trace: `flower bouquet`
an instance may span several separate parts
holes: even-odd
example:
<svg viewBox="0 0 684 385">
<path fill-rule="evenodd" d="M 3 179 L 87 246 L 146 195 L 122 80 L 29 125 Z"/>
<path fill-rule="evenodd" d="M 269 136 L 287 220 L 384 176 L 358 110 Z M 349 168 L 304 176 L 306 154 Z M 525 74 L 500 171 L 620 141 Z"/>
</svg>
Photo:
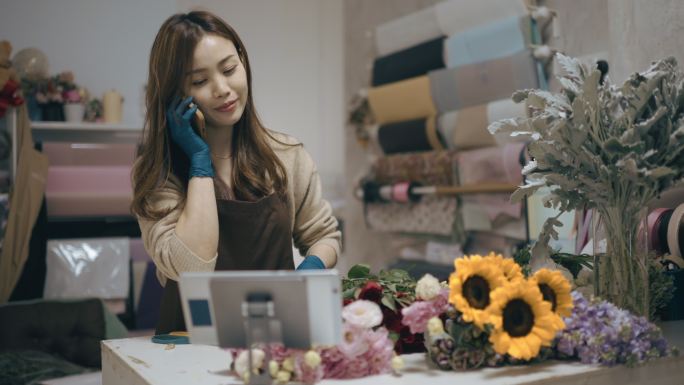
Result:
<svg viewBox="0 0 684 385">
<path fill-rule="evenodd" d="M 293 381 L 312 384 L 323 379 L 350 379 L 385 373 L 399 374 L 404 365 L 403 359 L 395 351 L 400 340 L 392 337 L 386 325 L 393 324 L 395 313 L 386 313 L 393 305 L 401 315 L 401 323 L 415 339 L 424 342 L 428 363 L 443 370 L 462 370 L 511 364 L 524 365 L 549 359 L 578 360 L 584 363 L 608 365 L 622 364 L 634 365 L 658 358 L 677 355 L 679 351 L 668 346 L 659 329 L 645 318 L 636 316 L 608 302 L 597 299 L 586 300 L 579 292 L 571 292 L 571 285 L 561 272 L 541 269 L 527 277 L 515 261 L 490 252 L 487 256 L 473 255 L 454 260 L 455 271 L 447 284 L 427 274 L 416 283 L 404 270 L 391 270 L 374 276 L 365 265 L 354 266 L 342 283 L 346 290 L 342 314 L 343 322 L 343 341 L 337 346 L 315 346 L 308 350 L 289 349 L 277 344 L 255 346 L 251 349 L 253 367 L 249 367 L 248 350 L 231 348 L 233 374 L 246 381 L 253 375 L 268 373 L 278 384 Z"/>
<path fill-rule="evenodd" d="M 370 272 L 370 268 L 366 265 L 359 264 L 352 267 L 349 271 L 347 277 L 342 280 L 343 299 L 345 305 L 360 300 L 367 300 L 375 303 L 380 307 L 382 314 L 382 325 L 389 331 L 389 335 L 395 344 L 395 351 L 400 354 L 424 351 L 423 334 L 412 332 L 408 326 L 402 323 L 402 309 L 414 302 L 417 294 L 416 281 L 404 270 L 396 269 L 385 271 L 380 271 L 377 275 Z"/>
<path fill-rule="evenodd" d="M 394 353 L 394 344 L 387 329 L 381 325 L 384 316 L 377 303 L 366 300 L 357 300 L 345 306 L 342 313 L 343 321 L 343 342 L 337 346 L 315 347 L 307 351 L 285 348 L 281 345 L 270 345 L 252 349 L 252 367 L 250 372 L 248 350 L 230 350 L 233 357 L 232 371 L 246 382 L 252 374 L 257 374 L 267 370 L 276 383 L 284 383 L 295 381 L 312 384 L 323 379 L 349 379 L 399 371 L 403 366 L 403 359 Z M 269 350 L 271 359 L 268 363 L 264 362 L 266 355 L 265 349 Z"/>
<path fill-rule="evenodd" d="M 551 359 L 578 359 L 584 363 L 617 364 L 637 364 L 653 359 L 677 354 L 676 349 L 669 348 L 659 329 L 645 318 L 636 316 L 605 301 L 594 300 L 588 301 L 577 292 L 571 292 L 571 285 L 561 272 L 541 269 L 526 279 L 521 269 L 514 261 L 492 253 L 484 257 L 478 255 L 468 256 L 455 261 L 456 271 L 450 276 L 448 293 L 443 292 L 428 300 L 419 300 L 403 310 L 404 316 L 403 322 L 417 332 L 424 331 L 429 362 L 442 370 L 457 370 L 513 364 L 524 364 Z"/>
<path fill-rule="evenodd" d="M 83 117 L 84 106 L 89 98 L 87 90 L 78 86 L 75 82 L 73 73 L 70 71 L 65 71 L 51 77 L 43 78 L 24 78 L 21 80 L 23 93 L 25 97 L 35 101 L 41 110 L 40 119 L 50 121 L 65 121 L 65 109 L 68 114 L 73 116 L 70 120 L 81 120 Z"/>
<path fill-rule="evenodd" d="M 673 57 L 656 62 L 645 72 L 632 74 L 621 86 L 612 85 L 609 81 L 602 82 L 599 69 L 586 67 L 577 60 L 558 54 L 557 59 L 567 74 L 558 78 L 563 89 L 557 94 L 541 90 L 520 90 L 513 95 L 513 101 L 526 103 L 531 117 L 500 120 L 488 128 L 493 134 L 506 133 L 531 139 L 528 149 L 532 159 L 522 171 L 527 177 L 527 184 L 519 188 L 512 196 L 512 200 L 519 200 L 546 186 L 552 188 L 544 202 L 545 206 L 559 208 L 559 215 L 548 219 L 532 250 L 532 270 L 551 264 L 549 239 L 558 236 L 554 228 L 561 225 L 557 218 L 564 212 L 579 209 L 593 209 L 603 228 L 605 247 L 597 247 L 595 264 L 597 294 L 618 305 L 641 315 L 648 315 L 648 279 L 644 206 L 661 192 L 684 180 L 684 78 Z M 595 248 L 600 240 L 594 239 Z"/>
</svg>

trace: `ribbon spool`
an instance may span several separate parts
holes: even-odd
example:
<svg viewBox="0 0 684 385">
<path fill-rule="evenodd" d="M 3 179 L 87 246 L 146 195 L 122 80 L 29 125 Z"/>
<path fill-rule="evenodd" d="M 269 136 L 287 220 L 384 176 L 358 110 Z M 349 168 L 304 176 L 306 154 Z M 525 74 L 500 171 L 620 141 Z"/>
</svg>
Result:
<svg viewBox="0 0 684 385">
<path fill-rule="evenodd" d="M 420 183 L 414 182 L 401 182 L 390 185 L 381 185 L 373 181 L 365 181 L 357 192 L 357 197 L 361 199 L 366 203 L 385 203 L 389 202 L 406 203 L 415 203 L 420 201 L 423 195 L 415 193 L 415 189 L 422 186 Z"/>
<path fill-rule="evenodd" d="M 682 251 L 684 248 L 684 231 L 682 231 L 684 223 L 683 216 L 684 218 L 684 204 L 680 204 L 677 208 L 674 209 L 667 226 L 667 243 L 670 253 L 674 257 L 682 258 Z"/>
<path fill-rule="evenodd" d="M 669 223 L 674 210 L 669 208 L 658 208 L 648 214 L 647 220 L 648 228 L 648 241 L 650 250 L 654 250 L 659 255 L 667 254 L 670 250 L 667 238 Z"/>
</svg>

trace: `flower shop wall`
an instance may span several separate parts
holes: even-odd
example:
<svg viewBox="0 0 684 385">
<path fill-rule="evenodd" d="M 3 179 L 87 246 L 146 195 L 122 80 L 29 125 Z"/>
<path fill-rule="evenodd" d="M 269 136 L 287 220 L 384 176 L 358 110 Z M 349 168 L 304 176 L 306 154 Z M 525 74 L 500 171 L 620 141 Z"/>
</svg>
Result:
<svg viewBox="0 0 684 385">
<path fill-rule="evenodd" d="M 348 0 L 344 2 L 345 53 L 345 79 L 344 100 L 349 102 L 359 89 L 369 85 L 375 51 L 373 33 L 375 26 L 441 2 L 437 0 L 376 0 L 372 1 L 356 0 Z M 361 263 L 370 264 L 376 270 L 395 259 L 401 247 L 415 243 L 415 239 L 369 230 L 364 222 L 362 203 L 353 197 L 352 189 L 348 188 L 345 195 L 346 203 L 344 214 L 345 224 L 345 247 L 344 258 L 340 260 L 340 270 L 345 271 L 354 264 Z M 368 166 L 367 152 L 358 145 L 352 126 L 347 125 L 345 131 L 346 175 L 347 186 L 352 186 L 360 175 Z"/>
<path fill-rule="evenodd" d="M 684 30 L 684 3 L 680 0 L 540 0 L 538 5 L 546 5 L 558 13 L 547 38 L 548 45 L 573 57 L 604 59 L 608 61 L 610 66 L 609 77 L 618 83 L 623 81 L 630 73 L 648 68 L 649 62 L 669 56 L 675 56 L 680 64 L 684 64 L 684 42 L 679 38 Z M 441 2 L 426 0 L 379 0 L 373 1 L 349 0 L 344 3 L 345 49 L 345 100 L 348 104 L 358 90 L 368 86 L 375 53 L 373 36 L 374 28 L 383 23 L 420 10 Z M 353 198 L 351 188 L 346 193 L 345 223 L 345 257 L 341 262 L 349 266 L 358 263 L 367 263 L 379 269 L 399 256 L 401 248 L 419 243 L 416 239 L 372 231 L 364 223 L 362 203 Z M 347 186 L 351 186 L 371 163 L 367 156 L 367 152 L 360 147 L 356 139 L 353 126 L 347 125 L 345 133 L 346 174 Z M 546 217 L 555 212 L 535 206 L 530 212 L 532 225 L 540 226 Z M 564 226 L 560 234 L 570 237 L 573 217 L 569 215 L 564 217 Z M 673 192 L 663 196 L 675 205 L 683 200 L 684 195 Z M 553 77 L 549 85 L 553 91 L 558 91 L 558 85 Z M 529 231 L 532 238 L 539 232 L 539 228 Z"/>
</svg>

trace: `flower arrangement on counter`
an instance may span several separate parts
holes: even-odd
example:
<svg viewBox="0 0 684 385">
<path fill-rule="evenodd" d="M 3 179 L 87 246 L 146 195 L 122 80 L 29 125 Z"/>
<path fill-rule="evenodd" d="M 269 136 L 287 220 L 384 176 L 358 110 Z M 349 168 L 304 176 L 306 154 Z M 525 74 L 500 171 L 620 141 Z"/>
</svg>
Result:
<svg viewBox="0 0 684 385">
<path fill-rule="evenodd" d="M 529 138 L 528 150 L 532 159 L 522 170 L 528 181 L 512 195 L 511 200 L 519 200 L 534 193 L 542 187 L 548 187 L 550 192 L 544 199 L 544 206 L 558 209 L 559 214 L 546 221 L 531 254 L 532 270 L 551 265 L 549 239 L 558 235 L 554 228 L 562 225 L 558 218 L 564 212 L 580 209 L 595 209 L 594 219 L 603 228 L 604 236 L 595 238 L 604 240 L 603 251 L 595 246 L 598 267 L 595 283 L 598 295 L 639 315 L 649 315 L 647 252 L 643 235 L 645 206 L 664 190 L 684 180 L 684 77 L 673 57 L 655 62 L 645 71 L 633 74 L 621 85 L 614 85 L 596 68 L 585 65 L 578 60 L 557 53 L 556 59 L 566 73 L 558 78 L 562 89 L 558 94 L 540 90 L 524 90 L 514 93 L 513 100 L 526 105 L 530 117 L 499 120 L 488 127 L 492 134 L 508 133 L 512 136 Z"/>
<path fill-rule="evenodd" d="M 396 269 L 385 271 L 380 271 L 377 275 L 370 272 L 370 268 L 365 265 L 355 265 L 350 270 L 346 278 L 342 280 L 343 298 L 345 305 L 358 300 L 366 300 L 376 303 L 380 308 L 383 315 L 382 324 L 389 332 L 390 338 L 395 342 L 395 351 L 399 354 L 425 351 L 422 334 L 412 333 L 407 325 L 402 323 L 402 309 L 416 301 L 417 292 L 416 281 L 404 270 Z"/>
<path fill-rule="evenodd" d="M 417 301 L 404 310 L 404 323 L 417 325 L 415 330 L 424 330 L 428 356 L 435 366 L 444 370 L 457 370 L 509 364 L 522 364 L 552 359 L 578 359 L 584 363 L 615 364 L 633 365 L 657 358 L 679 354 L 677 350 L 668 346 L 659 329 L 645 318 L 636 316 L 608 302 L 595 299 L 588 301 L 578 292 L 571 292 L 571 285 L 561 272 L 541 269 L 526 278 L 519 265 L 512 260 L 491 253 L 487 256 L 467 256 L 455 261 L 456 270 L 449 279 L 448 307 L 444 313 L 439 313 L 444 307 L 442 298 L 436 297 L 424 303 Z M 428 314 L 436 315 L 426 320 Z"/>
<path fill-rule="evenodd" d="M 375 276 L 366 265 L 355 265 L 343 280 L 343 339 L 338 346 L 317 346 L 309 350 L 287 349 L 280 345 L 261 346 L 253 350 L 253 368 L 249 368 L 247 350 L 231 350 L 233 373 L 246 381 L 254 373 L 268 372 L 277 384 L 295 381 L 312 384 L 323 379 L 348 379 L 386 373 L 400 374 L 405 362 L 397 352 L 405 352 L 406 347 L 419 341 L 423 344 L 429 362 L 441 370 L 461 370 L 510 364 L 525 365 L 549 359 L 578 360 L 584 363 L 636 365 L 657 358 L 677 355 L 679 351 L 668 346 L 659 329 L 645 318 L 636 316 L 608 302 L 595 299 L 587 300 L 578 292 L 573 292 L 569 280 L 559 271 L 541 269 L 526 277 L 521 266 L 511 259 L 492 253 L 486 256 L 472 255 L 454 260 L 455 270 L 447 282 L 440 282 L 429 274 L 416 281 L 404 270 L 382 271 Z M 272 359 L 265 363 L 266 352 Z"/>
<path fill-rule="evenodd" d="M 277 383 L 296 381 L 312 384 L 323 379 L 349 379 L 399 371 L 403 366 L 403 359 L 394 352 L 394 344 L 390 338 L 388 330 L 382 326 L 383 314 L 377 303 L 366 300 L 358 300 L 345 306 L 342 313 L 343 321 L 343 340 L 339 345 L 328 347 L 315 347 L 308 351 L 285 348 L 281 345 L 271 345 L 253 350 L 253 368 L 249 371 L 248 350 L 232 350 L 233 360 L 232 368 L 235 374 L 247 382 L 251 373 L 259 373 L 260 370 L 267 370 Z M 271 359 L 266 366 L 264 360 L 266 354 L 265 349 L 269 349 Z"/>
</svg>

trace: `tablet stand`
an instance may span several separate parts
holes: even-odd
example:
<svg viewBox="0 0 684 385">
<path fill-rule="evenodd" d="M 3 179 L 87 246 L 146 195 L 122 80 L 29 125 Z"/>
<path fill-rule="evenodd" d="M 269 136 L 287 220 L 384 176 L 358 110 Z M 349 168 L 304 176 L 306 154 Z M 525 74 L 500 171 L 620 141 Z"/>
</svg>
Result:
<svg viewBox="0 0 684 385">
<path fill-rule="evenodd" d="M 242 312 L 246 333 L 246 345 L 248 349 L 248 357 L 249 379 L 246 384 L 253 385 L 269 385 L 273 383 L 269 370 L 270 352 L 269 345 L 273 343 L 281 343 L 282 341 L 279 335 L 276 331 L 279 325 L 280 321 L 275 317 L 274 304 L 270 294 L 266 293 L 249 293 L 246 299 L 242 304 Z M 264 369 L 256 374 L 252 371 L 253 365 L 253 345 L 263 343 L 265 346 Z"/>
</svg>

